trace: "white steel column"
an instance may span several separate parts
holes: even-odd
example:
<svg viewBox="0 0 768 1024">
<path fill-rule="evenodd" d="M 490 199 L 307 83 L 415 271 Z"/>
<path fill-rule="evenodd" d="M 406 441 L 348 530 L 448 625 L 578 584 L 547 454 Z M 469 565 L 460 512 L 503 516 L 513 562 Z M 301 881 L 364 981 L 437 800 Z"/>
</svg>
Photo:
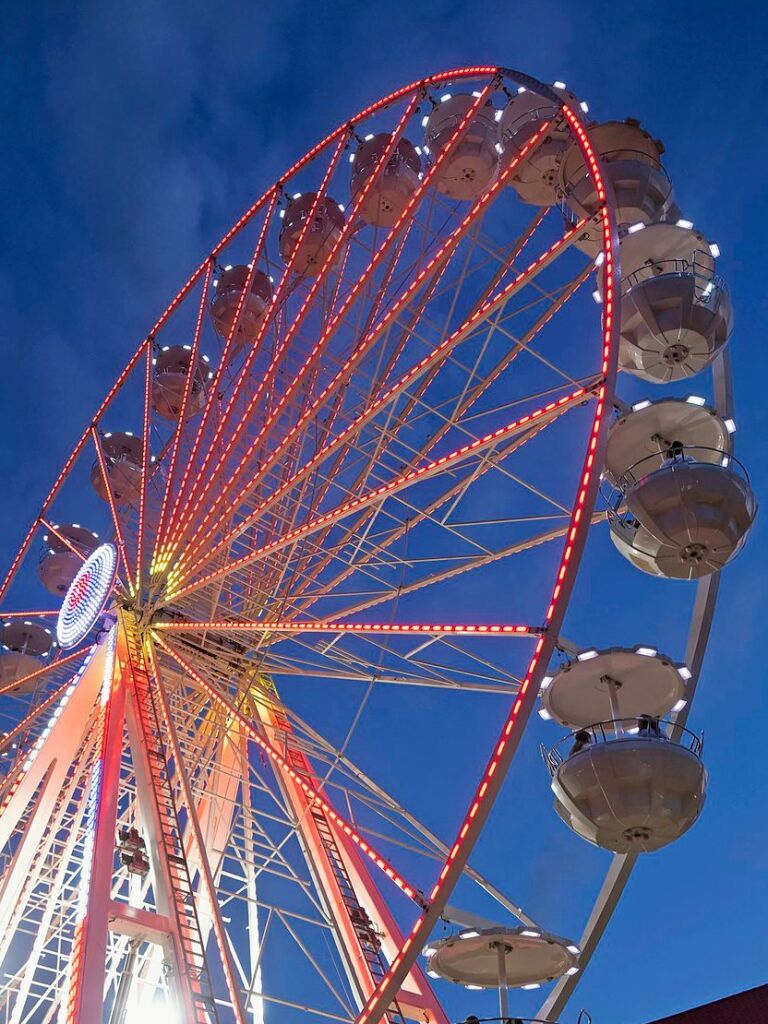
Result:
<svg viewBox="0 0 768 1024">
<path fill-rule="evenodd" d="M 69 1024 L 95 1024 L 102 1021 L 106 957 L 115 850 L 116 821 L 122 750 L 125 703 L 124 671 L 126 655 L 123 643 L 118 646 L 117 626 L 113 626 L 105 642 L 107 650 L 101 689 L 102 719 L 100 730 L 101 753 L 92 776 L 86 815 L 86 844 L 81 881 L 79 918 L 74 939 L 67 992 L 62 1003 L 60 1019 Z"/>
</svg>

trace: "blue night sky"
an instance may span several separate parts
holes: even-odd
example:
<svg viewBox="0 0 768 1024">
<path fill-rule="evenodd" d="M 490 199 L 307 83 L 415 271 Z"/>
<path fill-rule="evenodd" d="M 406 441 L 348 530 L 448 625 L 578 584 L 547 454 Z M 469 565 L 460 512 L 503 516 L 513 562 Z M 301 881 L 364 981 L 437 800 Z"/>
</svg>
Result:
<svg viewBox="0 0 768 1024">
<path fill-rule="evenodd" d="M 2 5 L 0 101 L 3 197 L 0 207 L 0 335 L 4 371 L 0 377 L 0 458 L 7 471 L 0 517 L 0 555 L 5 566 L 68 451 L 137 341 L 230 222 L 292 161 L 339 122 L 387 91 L 428 73 L 463 64 L 499 62 L 549 81 L 563 79 L 601 119 L 636 117 L 666 144 L 665 164 L 675 183 L 683 213 L 719 244 L 737 315 L 732 344 L 736 396 L 737 452 L 749 469 L 759 498 L 766 500 L 766 302 L 764 238 L 768 209 L 763 167 L 768 150 L 762 102 L 766 96 L 762 6 L 754 2 L 611 5 L 593 2 L 453 3 L 309 4 L 284 0 L 276 5 L 186 2 L 111 4 L 84 0 L 78 4 Z M 724 573 L 719 609 L 691 724 L 706 733 L 710 794 L 702 819 L 683 841 L 641 863 L 565 1018 L 584 1005 L 598 1024 L 638 1024 L 765 981 L 766 850 L 765 707 L 761 617 L 766 599 L 764 512 L 741 558 Z M 681 589 L 648 584 L 606 555 L 576 594 L 580 603 L 569 627 L 586 644 L 649 641 L 644 625 L 661 612 L 660 636 L 673 636 Z M 524 885 L 557 920 L 557 909 L 546 905 L 547 882 L 574 867 L 578 887 L 580 846 L 569 837 L 526 868 Z M 515 783 L 534 775 L 543 813 L 552 814 L 536 751 L 538 733 L 514 771 Z M 639 636 L 608 636 L 601 621 L 614 603 L 637 611 Z M 506 795 L 496 813 L 513 813 L 514 800 Z M 476 1012 L 493 1013 L 491 1000 Z"/>
</svg>

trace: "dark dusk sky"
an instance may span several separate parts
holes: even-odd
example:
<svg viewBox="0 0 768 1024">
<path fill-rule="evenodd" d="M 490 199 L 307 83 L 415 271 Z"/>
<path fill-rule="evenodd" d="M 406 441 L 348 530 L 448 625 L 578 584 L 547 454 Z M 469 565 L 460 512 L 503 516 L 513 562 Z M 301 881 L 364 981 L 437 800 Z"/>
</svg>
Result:
<svg viewBox="0 0 768 1024">
<path fill-rule="evenodd" d="M 685 214 L 719 244 L 736 311 L 733 349 L 738 453 L 749 468 L 758 497 L 766 498 L 766 272 L 764 234 L 768 226 L 765 11 L 758 2 L 629 4 L 543 0 L 488 2 L 301 3 L 103 2 L 58 3 L 3 4 L 0 13 L 0 310 L 0 460 L 6 471 L 0 513 L 0 556 L 4 567 L 75 439 L 138 339 L 226 227 L 287 165 L 342 119 L 402 83 L 451 66 L 497 62 L 548 80 L 563 79 L 601 119 L 636 117 L 667 145 L 666 162 Z M 597 1024 L 638 1024 L 760 983 L 766 979 L 766 717 L 765 686 L 766 517 L 763 513 L 743 554 L 724 574 L 719 610 L 691 725 L 705 729 L 712 786 L 704 816 L 685 842 L 642 863 L 564 1019 L 585 1005 Z M 664 614 L 675 616 L 674 587 Z M 631 588 L 613 599 L 632 602 Z"/>
</svg>

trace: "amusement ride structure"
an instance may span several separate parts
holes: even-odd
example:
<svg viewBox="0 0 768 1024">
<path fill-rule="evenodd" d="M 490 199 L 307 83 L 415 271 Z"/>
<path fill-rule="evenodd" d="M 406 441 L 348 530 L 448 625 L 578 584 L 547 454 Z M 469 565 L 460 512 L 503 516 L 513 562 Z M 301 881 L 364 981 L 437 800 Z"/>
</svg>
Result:
<svg viewBox="0 0 768 1024">
<path fill-rule="evenodd" d="M 366 108 L 323 139 L 253 203 L 179 291 L 121 370 L 37 512 L 2 584 L 0 675 L 0 1023 L 219 1024 L 299 1020 L 445 1024 L 479 1000 L 507 1018 L 512 990 L 548 986 L 538 1019 L 557 1020 L 608 923 L 637 857 L 677 840 L 702 811 L 707 781 L 701 738 L 686 727 L 713 615 L 720 571 L 743 546 L 757 509 L 746 473 L 736 458 L 727 343 L 733 318 L 714 243 L 682 214 L 656 140 L 635 121 L 595 123 L 586 103 L 567 90 L 497 66 L 456 69 L 410 84 Z M 561 937 L 515 900 L 515 828 L 492 812 L 533 711 L 553 730 L 536 786 L 550 778 L 559 828 L 610 852 L 607 872 L 580 935 Z M 647 645 L 599 647 L 567 638 L 566 614 L 588 543 L 613 564 L 676 591 L 682 661 Z M 479 869 L 487 839 L 509 847 L 510 869 L 496 880 Z M 513 773 L 502 798 L 519 795 L 532 783 Z"/>
</svg>

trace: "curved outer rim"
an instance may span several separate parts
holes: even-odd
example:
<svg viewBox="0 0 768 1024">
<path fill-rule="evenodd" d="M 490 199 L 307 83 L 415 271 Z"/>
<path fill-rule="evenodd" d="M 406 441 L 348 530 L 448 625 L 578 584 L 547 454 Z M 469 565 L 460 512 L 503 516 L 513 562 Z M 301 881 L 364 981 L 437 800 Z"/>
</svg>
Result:
<svg viewBox="0 0 768 1024">
<path fill-rule="evenodd" d="M 492 779 L 484 777 L 478 791 L 484 793 L 462 839 L 452 849 L 428 911 L 417 922 L 385 978 L 357 1019 L 370 1024 L 382 1016 L 414 961 L 448 897 L 451 887 L 466 861 L 502 783 L 532 708 L 564 616 L 588 532 L 600 477 L 595 468 L 602 464 L 608 421 L 606 413 L 613 405 L 616 379 L 620 323 L 608 302 L 603 304 L 605 375 L 598 401 L 579 508 L 574 510 L 568 544 L 569 558 L 561 565 L 547 620 L 547 633 L 539 640 L 524 683 L 523 698 L 518 700 L 501 736 L 506 740 L 503 755 L 491 760 L 496 766 Z M 552 88 L 527 75 L 501 66 L 484 65 L 454 69 L 425 77 L 389 94 L 331 132 L 282 175 L 274 185 L 250 206 L 188 279 L 142 341 L 110 389 L 66 461 L 28 531 L 0 587 L 0 601 L 14 577 L 46 513 L 90 435 L 91 424 L 97 422 L 156 335 L 216 257 L 286 181 L 355 123 L 418 89 L 466 78 L 499 75 L 540 94 L 562 108 L 563 102 Z M 636 855 L 616 855 L 608 871 L 582 939 L 581 967 L 585 967 L 601 936 L 632 869 Z M 613 294 L 617 296 L 620 273 L 617 227 L 613 213 L 614 202 L 610 182 L 602 182 L 602 163 L 595 153 L 590 160 L 589 136 L 576 112 L 569 110 L 569 121 L 579 135 L 591 176 L 600 178 L 604 192 L 604 228 L 613 260 L 606 259 L 602 269 L 604 296 L 610 281 Z M 699 581 L 686 659 L 694 674 L 695 686 L 710 628 L 720 577 L 716 574 Z M 725 417 L 730 412 L 730 364 L 726 349 L 715 364 L 717 411 Z M 581 976 L 581 972 L 558 982 L 539 1015 L 550 1021 L 564 1005 Z M 683 725 L 691 703 L 676 719 Z"/>
</svg>

